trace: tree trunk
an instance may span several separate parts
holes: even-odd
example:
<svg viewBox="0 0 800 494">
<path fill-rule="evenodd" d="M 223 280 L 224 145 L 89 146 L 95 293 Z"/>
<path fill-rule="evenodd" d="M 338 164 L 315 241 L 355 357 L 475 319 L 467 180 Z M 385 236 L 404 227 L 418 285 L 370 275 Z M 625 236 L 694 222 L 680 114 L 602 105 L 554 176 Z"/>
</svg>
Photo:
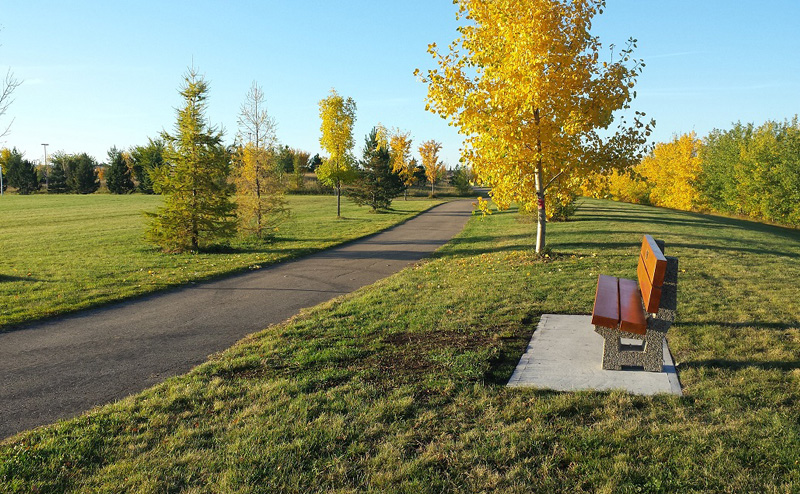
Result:
<svg viewBox="0 0 800 494">
<path fill-rule="evenodd" d="M 336 190 L 337 202 L 337 218 L 341 217 L 340 216 L 340 212 L 341 208 L 340 204 L 341 192 L 341 187 L 340 183 L 337 182 Z"/>
<path fill-rule="evenodd" d="M 535 171 L 535 183 L 537 198 L 537 210 L 538 214 L 537 221 L 536 251 L 539 255 L 543 252 L 545 245 L 546 224 L 545 195 L 543 184 L 541 167 L 537 167 Z"/>
</svg>

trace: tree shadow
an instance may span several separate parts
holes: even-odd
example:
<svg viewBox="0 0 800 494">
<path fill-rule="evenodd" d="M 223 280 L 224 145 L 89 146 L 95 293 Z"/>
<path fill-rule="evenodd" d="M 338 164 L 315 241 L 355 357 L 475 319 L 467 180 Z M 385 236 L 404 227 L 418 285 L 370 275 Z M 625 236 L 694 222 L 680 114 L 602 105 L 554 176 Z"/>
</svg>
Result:
<svg viewBox="0 0 800 494">
<path fill-rule="evenodd" d="M 704 360 L 681 362 L 678 366 L 680 372 L 689 369 L 705 369 L 732 370 L 736 371 L 743 370 L 750 368 L 767 371 L 774 370 L 789 372 L 800 369 L 800 361 L 742 361 L 722 359 L 708 359 Z"/>
<path fill-rule="evenodd" d="M 783 331 L 800 328 L 800 321 L 796 320 L 781 322 L 765 322 L 759 321 L 737 322 L 713 321 L 681 321 L 680 326 L 715 326 L 734 330 L 739 329 L 749 328 L 770 330 Z"/>
<path fill-rule="evenodd" d="M 41 282 L 45 280 L 43 280 L 29 276 L 17 276 L 0 274 L 0 283 L 5 282 Z"/>
</svg>

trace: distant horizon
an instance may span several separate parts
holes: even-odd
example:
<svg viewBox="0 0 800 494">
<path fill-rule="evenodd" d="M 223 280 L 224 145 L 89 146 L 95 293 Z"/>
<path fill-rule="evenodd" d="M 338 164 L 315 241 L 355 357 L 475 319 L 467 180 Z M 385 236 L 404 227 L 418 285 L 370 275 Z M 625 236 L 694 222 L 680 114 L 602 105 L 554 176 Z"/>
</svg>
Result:
<svg viewBox="0 0 800 494">
<path fill-rule="evenodd" d="M 365 134 L 378 123 L 412 133 L 414 156 L 420 143 L 431 138 L 444 144 L 441 155 L 449 169 L 458 165 L 463 138 L 441 118 L 424 110 L 427 87 L 413 76 L 414 69 L 428 70 L 435 64 L 425 48 L 434 41 L 444 49 L 457 35 L 456 7 L 449 2 L 410 1 L 397 4 L 359 0 L 340 5 L 303 0 L 288 5 L 281 2 L 246 2 L 232 6 L 200 1 L 187 11 L 186 6 L 148 2 L 106 3 L 93 0 L 76 5 L 32 1 L 5 6 L 0 41 L 0 71 L 11 70 L 22 82 L 1 124 L 15 121 L 0 147 L 17 148 L 30 160 L 44 161 L 43 141 L 48 143 L 48 154 L 85 152 L 102 164 L 113 146 L 126 150 L 173 128 L 183 72 L 193 64 L 210 84 L 207 115 L 211 124 L 225 127 L 225 143 L 233 143 L 240 106 L 253 80 L 263 86 L 270 115 L 276 119 L 279 143 L 320 155 L 318 102 L 333 88 L 357 102 L 354 153 L 359 156 Z M 710 0 L 699 4 L 685 0 L 663 4 L 622 0 L 609 2 L 603 14 L 595 18 L 593 30 L 605 47 L 622 46 L 630 36 L 639 39 L 634 55 L 646 63 L 632 107 L 658 122 L 650 142 L 662 142 L 692 130 L 702 137 L 713 129 L 727 129 L 736 122 L 757 124 L 790 119 L 800 112 L 800 38 L 795 33 L 795 19 L 800 18 L 800 3 L 787 0 L 731 6 L 729 2 Z"/>
</svg>

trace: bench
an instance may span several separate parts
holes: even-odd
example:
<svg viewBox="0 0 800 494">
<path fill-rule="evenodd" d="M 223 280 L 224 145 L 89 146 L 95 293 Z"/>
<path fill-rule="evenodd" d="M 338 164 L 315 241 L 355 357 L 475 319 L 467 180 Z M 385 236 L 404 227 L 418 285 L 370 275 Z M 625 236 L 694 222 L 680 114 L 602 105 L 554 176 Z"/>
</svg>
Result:
<svg viewBox="0 0 800 494">
<path fill-rule="evenodd" d="M 604 337 L 603 369 L 621 370 L 623 366 L 643 367 L 645 371 L 662 372 L 663 348 L 666 333 L 675 319 L 677 298 L 678 258 L 664 256 L 664 241 L 654 240 L 652 236 L 644 235 L 637 268 L 638 281 L 603 275 L 599 275 L 592 317 L 596 332 Z"/>
</svg>

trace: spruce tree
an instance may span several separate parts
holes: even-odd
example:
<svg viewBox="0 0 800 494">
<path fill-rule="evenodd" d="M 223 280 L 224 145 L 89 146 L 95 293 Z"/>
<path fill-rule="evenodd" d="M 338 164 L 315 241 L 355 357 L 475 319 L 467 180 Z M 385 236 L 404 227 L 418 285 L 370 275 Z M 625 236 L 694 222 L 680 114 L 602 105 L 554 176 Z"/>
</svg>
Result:
<svg viewBox="0 0 800 494">
<path fill-rule="evenodd" d="M 113 146 L 108 152 L 109 166 L 106 176 L 106 185 L 110 192 L 114 194 L 126 194 L 132 192 L 135 187 L 131 177 L 131 171 L 122 152 Z"/>
<path fill-rule="evenodd" d="M 59 194 L 68 192 L 66 173 L 62 164 L 58 162 L 54 164 L 48 172 L 47 187 L 47 192 Z"/>
<path fill-rule="evenodd" d="M 222 132 L 208 124 L 205 116 L 208 85 L 192 67 L 184 77 L 184 84 L 180 92 L 186 104 L 178 111 L 174 134 L 162 133 L 165 143 L 164 158 L 166 165 L 154 171 L 153 178 L 155 191 L 164 195 L 164 206 L 155 213 L 150 213 L 152 220 L 147 231 L 147 238 L 167 252 L 179 252 L 189 250 L 197 250 L 220 239 L 232 236 L 235 231 L 234 205 L 229 198 L 232 191 L 227 179 L 230 166 L 230 154 L 222 142 Z"/>
<path fill-rule="evenodd" d="M 67 160 L 67 186 L 70 192 L 81 194 L 88 194 L 96 192 L 100 188 L 100 183 L 96 161 L 92 157 L 85 153 L 75 155 L 68 155 Z"/>
<path fill-rule="evenodd" d="M 157 138 L 156 140 L 148 138 L 148 145 L 140 146 L 136 146 L 131 149 L 132 169 L 134 175 L 137 182 L 137 191 L 146 194 L 154 194 L 152 176 L 155 169 L 159 168 L 164 165 L 163 157 L 164 145 L 162 140 Z"/>
<path fill-rule="evenodd" d="M 34 164 L 28 160 L 24 159 L 23 154 L 15 148 L 13 150 L 3 149 L 0 153 L 0 163 L 4 176 L 4 188 L 9 186 L 17 189 L 17 194 L 28 194 L 38 189 L 38 178 L 35 169 Z"/>
<path fill-rule="evenodd" d="M 379 142 L 377 127 L 373 129 L 366 137 L 361 166 L 357 178 L 348 190 L 349 197 L 358 205 L 369 205 L 373 211 L 389 208 L 393 199 L 401 194 L 405 188 L 401 177 L 392 171 L 390 150 Z"/>
</svg>

